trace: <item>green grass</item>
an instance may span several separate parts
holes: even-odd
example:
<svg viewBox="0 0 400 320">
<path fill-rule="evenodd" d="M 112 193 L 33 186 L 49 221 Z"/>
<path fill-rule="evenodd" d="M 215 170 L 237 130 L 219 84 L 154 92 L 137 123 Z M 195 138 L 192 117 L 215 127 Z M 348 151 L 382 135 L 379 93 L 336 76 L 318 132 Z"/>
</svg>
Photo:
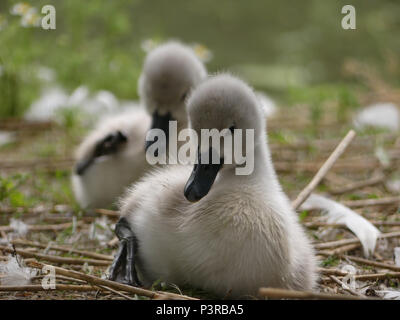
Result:
<svg viewBox="0 0 400 320">
<path fill-rule="evenodd" d="M 319 264 L 323 267 L 331 267 L 336 266 L 338 265 L 340 261 L 338 257 L 333 255 L 328 257 Z"/>
</svg>

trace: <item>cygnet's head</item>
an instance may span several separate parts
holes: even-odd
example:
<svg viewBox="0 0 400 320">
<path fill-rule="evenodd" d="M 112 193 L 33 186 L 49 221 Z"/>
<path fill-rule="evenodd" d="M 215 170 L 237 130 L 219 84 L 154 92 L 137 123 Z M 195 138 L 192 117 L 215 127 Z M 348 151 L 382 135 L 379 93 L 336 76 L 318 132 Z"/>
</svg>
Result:
<svg viewBox="0 0 400 320">
<path fill-rule="evenodd" d="M 221 74 L 209 78 L 197 87 L 188 99 L 187 110 L 191 129 L 195 131 L 199 138 L 198 161 L 185 187 L 185 196 L 191 202 L 199 200 L 208 193 L 219 171 L 245 166 L 247 160 L 236 156 L 238 150 L 245 157 L 254 155 L 254 149 L 257 144 L 265 141 L 265 129 L 264 118 L 261 107 L 252 89 L 242 80 L 227 74 Z M 216 129 L 209 136 L 202 134 L 202 129 Z M 227 139 L 232 139 L 232 148 L 226 143 Z M 220 146 L 213 144 L 213 140 L 220 141 Z"/>
<path fill-rule="evenodd" d="M 145 60 L 143 70 L 139 82 L 139 94 L 148 111 L 152 116 L 152 128 L 157 129 L 161 129 L 166 133 L 168 142 L 168 127 L 169 121 L 175 120 L 186 126 L 187 118 L 185 107 L 185 100 L 191 90 L 205 78 L 207 74 L 205 67 L 190 47 L 177 42 L 167 42 L 151 51 L 147 56 Z M 150 142 L 146 144 L 146 149 L 152 144 Z"/>
</svg>

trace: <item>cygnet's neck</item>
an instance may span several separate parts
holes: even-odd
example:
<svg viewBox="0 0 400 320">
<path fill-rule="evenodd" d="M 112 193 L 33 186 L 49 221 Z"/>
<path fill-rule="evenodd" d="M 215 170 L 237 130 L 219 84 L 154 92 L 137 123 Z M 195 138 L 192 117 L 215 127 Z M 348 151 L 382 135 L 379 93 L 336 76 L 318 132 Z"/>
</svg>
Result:
<svg viewBox="0 0 400 320">
<path fill-rule="evenodd" d="M 230 179 L 237 179 L 244 183 L 247 181 L 251 181 L 251 184 L 264 185 L 272 190 L 276 190 L 280 189 L 278 179 L 275 170 L 273 166 L 271 157 L 268 145 L 265 137 L 263 135 L 257 142 L 254 147 L 254 168 L 252 172 L 248 175 L 237 175 L 235 169 L 237 168 L 232 168 L 228 170 L 221 170 L 221 182 L 225 180 L 228 181 L 233 181 Z M 246 155 L 247 159 L 253 155 Z"/>
</svg>

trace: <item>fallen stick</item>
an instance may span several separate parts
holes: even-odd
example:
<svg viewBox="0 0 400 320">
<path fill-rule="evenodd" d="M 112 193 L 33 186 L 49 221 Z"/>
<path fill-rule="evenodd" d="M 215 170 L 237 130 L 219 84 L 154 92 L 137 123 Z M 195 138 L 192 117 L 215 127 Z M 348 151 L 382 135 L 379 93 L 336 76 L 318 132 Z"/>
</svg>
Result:
<svg viewBox="0 0 400 320">
<path fill-rule="evenodd" d="M 400 205 L 400 196 L 396 196 L 398 197 L 390 197 L 378 199 L 373 199 L 357 200 L 343 201 L 342 203 L 346 206 L 351 208 L 355 208 L 371 206 L 382 205 L 390 205 L 395 204 Z"/>
<path fill-rule="evenodd" d="M 331 171 L 323 179 L 328 186 L 330 188 L 335 188 L 333 186 L 339 185 L 341 185 L 340 186 L 349 184 L 352 181 L 348 179 Z M 334 185 L 331 187 L 330 186 L 330 185 Z"/>
<path fill-rule="evenodd" d="M 348 287 L 348 285 L 347 285 L 337 278 L 334 276 L 332 275 L 328 276 L 344 290 L 355 296 L 362 297 L 364 298 L 365 296 L 355 291 Z"/>
<path fill-rule="evenodd" d="M 109 247 L 113 247 L 116 246 L 119 242 L 119 241 L 118 237 L 115 237 L 107 243 L 108 248 Z"/>
<path fill-rule="evenodd" d="M 90 275 L 75 271 L 69 270 L 55 266 L 47 265 L 37 262 L 30 262 L 26 264 L 31 268 L 41 269 L 46 266 L 50 268 L 54 268 L 56 274 L 58 274 L 82 280 L 94 285 L 100 285 L 108 287 L 113 289 L 135 294 L 153 299 L 157 298 L 161 295 L 166 295 L 172 299 L 199 300 L 192 297 L 166 292 L 158 292 L 140 288 L 127 285 Z"/>
<path fill-rule="evenodd" d="M 325 275 L 345 276 L 349 273 L 345 272 L 342 271 L 337 269 L 336 269 L 319 268 L 317 269 L 318 273 Z"/>
<path fill-rule="evenodd" d="M 57 123 L 50 121 L 29 121 L 18 119 L 8 119 L 4 120 L 0 120 L 0 129 L 2 130 L 13 131 L 30 130 L 28 131 L 37 130 L 46 130 L 54 127 L 57 126 Z"/>
<path fill-rule="evenodd" d="M 81 280 L 68 277 L 60 275 L 56 275 L 56 279 L 61 281 L 65 281 L 74 282 L 82 284 L 86 284 L 87 282 Z M 44 279 L 42 278 L 48 275 L 38 275 L 33 277 L 32 276 L 31 280 Z M 27 261 L 28 259 L 24 260 Z"/>
<path fill-rule="evenodd" d="M 331 300 L 376 300 L 376 299 L 365 297 L 354 296 L 338 294 L 316 293 L 308 291 L 297 291 L 284 289 L 274 288 L 259 288 L 259 296 L 275 299 L 303 299 L 310 300 L 314 299 Z"/>
<path fill-rule="evenodd" d="M 373 177 L 369 179 L 362 181 L 360 181 L 346 185 L 343 187 L 339 189 L 333 189 L 329 191 L 331 194 L 338 195 L 353 191 L 362 188 L 369 186 L 372 186 L 383 182 L 385 178 L 385 176 L 381 175 L 379 176 Z"/>
<path fill-rule="evenodd" d="M 0 286 L 0 291 L 27 291 L 31 292 L 46 291 L 53 291 L 57 290 L 62 291 L 96 291 L 99 289 L 91 285 L 82 285 L 60 284 L 56 284 L 56 285 L 55 289 L 48 288 L 50 289 L 44 289 L 42 285 L 35 285 L 13 286 Z"/>
<path fill-rule="evenodd" d="M 119 218 L 120 216 L 119 212 L 117 211 L 105 209 L 95 209 L 94 211 L 99 214 L 100 214 L 115 218 Z"/>
<path fill-rule="evenodd" d="M 345 227 L 345 224 L 331 223 L 316 221 L 314 222 L 304 222 L 303 225 L 309 228 L 322 227 Z M 383 221 L 369 220 L 369 222 L 376 226 L 400 226 L 400 221 Z"/>
<path fill-rule="evenodd" d="M 97 286 L 104 290 L 107 290 L 115 294 L 123 297 L 128 300 L 135 300 L 135 299 L 128 296 L 118 291 L 108 287 L 100 285 L 95 285 Z"/>
<path fill-rule="evenodd" d="M 99 260 L 95 259 L 83 259 L 63 257 L 48 255 L 37 253 L 32 252 L 25 250 L 19 249 L 15 249 L 3 246 L 0 246 L 0 250 L 4 251 L 8 253 L 12 253 L 16 252 L 19 256 L 30 258 L 36 258 L 42 260 L 63 264 L 83 265 L 86 263 L 90 265 L 97 266 L 110 266 L 110 261 Z"/>
<path fill-rule="evenodd" d="M 17 245 L 28 246 L 46 249 L 64 252 L 78 254 L 84 256 L 89 257 L 100 260 L 108 260 L 113 261 L 113 256 L 86 251 L 65 247 L 54 245 L 45 245 L 38 243 L 22 240 L 18 239 L 10 241 L 12 244 Z"/>
<path fill-rule="evenodd" d="M 67 223 L 71 221 L 73 217 L 69 216 L 59 216 L 58 218 L 56 214 L 51 214 L 49 215 L 41 215 L 39 216 L 39 220 L 44 222 L 48 222 L 52 224 L 63 223 Z M 81 221 L 85 223 L 90 223 L 94 222 L 96 218 L 94 217 L 78 217 L 79 221 Z"/>
<path fill-rule="evenodd" d="M 354 279 L 357 280 L 363 281 L 368 280 L 374 280 L 390 278 L 400 278 L 400 272 L 389 272 L 385 273 L 370 274 L 358 275 L 354 275 Z"/>
<path fill-rule="evenodd" d="M 332 167 L 336 161 L 341 155 L 356 135 L 354 130 L 350 130 L 348 133 L 340 143 L 319 170 L 311 181 L 300 193 L 297 197 L 292 203 L 292 207 L 296 210 L 300 207 L 301 204 L 305 201 L 327 173 Z"/>
<path fill-rule="evenodd" d="M 276 171 L 281 173 L 302 172 L 308 172 L 313 173 L 325 163 L 317 161 L 319 162 L 314 161 L 306 162 L 282 161 L 278 161 L 273 163 Z M 363 172 L 375 169 L 379 166 L 379 162 L 376 160 L 370 160 L 359 164 L 351 163 L 344 161 L 337 162 L 334 167 L 335 172 L 346 172 L 350 171 L 355 172 Z"/>
<path fill-rule="evenodd" d="M 90 285 L 78 285 L 60 284 L 56 284 L 54 289 L 50 288 L 46 289 L 41 285 L 36 285 L 14 286 L 0 286 L 0 291 L 12 292 L 15 291 L 21 291 L 25 292 L 27 291 L 31 292 L 48 291 L 79 291 L 83 292 L 94 291 L 99 291 L 98 287 L 103 291 L 108 291 L 120 296 L 124 297 L 125 299 L 132 300 L 136 300 L 122 293 L 107 287 L 99 285 L 94 286 Z"/>
<path fill-rule="evenodd" d="M 12 214 L 13 213 L 25 213 L 30 215 L 34 214 L 49 213 L 64 213 L 68 211 L 73 209 L 66 205 L 54 205 L 56 206 L 46 207 L 37 207 L 33 208 L 21 207 L 1 207 L 0 209 L 0 213 Z"/>
<path fill-rule="evenodd" d="M 314 244 L 314 248 L 317 249 L 325 249 L 334 248 L 346 245 L 352 244 L 361 243 L 359 239 L 357 238 L 353 238 L 349 239 L 346 239 L 321 243 L 318 243 Z M 380 239 L 389 238 L 400 237 L 400 231 L 395 231 L 397 232 L 384 233 L 380 234 L 378 238 Z"/>
<path fill-rule="evenodd" d="M 292 149 L 299 150 L 308 149 L 312 147 L 319 150 L 323 149 L 323 151 L 329 152 L 336 146 L 340 143 L 341 139 L 339 138 L 329 138 L 327 139 L 315 139 L 311 141 L 305 140 L 299 140 L 292 142 L 283 144 L 281 143 L 271 143 L 270 148 L 273 149 Z M 396 139 L 398 135 L 393 133 L 389 134 L 385 133 L 383 134 L 375 134 L 367 136 L 361 136 L 357 139 L 357 143 L 352 148 L 363 148 L 363 150 L 368 149 L 374 149 L 374 140 L 378 135 L 382 140 L 390 142 Z"/>
<path fill-rule="evenodd" d="M 69 221 L 69 223 L 56 224 L 50 225 L 28 225 L 28 230 L 29 232 L 50 231 L 58 231 L 66 229 L 70 227 L 72 227 L 73 223 Z M 0 226 L 0 232 L 2 231 L 7 232 L 11 232 L 15 229 L 9 226 Z M 77 227 L 83 225 L 83 221 L 77 221 L 76 224 Z"/>
<path fill-rule="evenodd" d="M 2 238 L 6 241 L 8 241 L 8 238 L 7 233 L 1 230 L 0 231 L 1 238 Z"/>
<path fill-rule="evenodd" d="M 4 161 L 0 162 L 0 170 L 27 169 L 36 169 L 38 168 L 52 171 L 56 169 L 68 169 L 76 162 L 72 159 L 45 159 L 47 160 L 40 159 L 37 160 L 12 161 Z"/>
<path fill-rule="evenodd" d="M 328 256 L 335 255 L 339 255 L 352 250 L 359 248 L 361 245 L 361 243 L 356 243 L 354 244 L 350 244 L 345 246 L 339 247 L 333 250 L 319 251 L 318 250 L 318 254 Z"/>
<path fill-rule="evenodd" d="M 340 257 L 342 257 L 354 262 L 361 264 L 377 267 L 379 268 L 391 270 L 399 272 L 400 270 L 400 266 L 392 265 L 386 263 L 378 262 L 362 258 L 352 256 L 344 255 Z"/>
</svg>

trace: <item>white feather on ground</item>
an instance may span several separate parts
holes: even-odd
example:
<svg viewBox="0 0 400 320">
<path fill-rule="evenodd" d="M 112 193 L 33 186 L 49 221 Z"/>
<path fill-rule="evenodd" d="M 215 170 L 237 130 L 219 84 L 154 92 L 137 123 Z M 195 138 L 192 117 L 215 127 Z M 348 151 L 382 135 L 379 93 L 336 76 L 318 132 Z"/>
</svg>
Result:
<svg viewBox="0 0 400 320">
<path fill-rule="evenodd" d="M 367 258 L 374 251 L 380 231 L 367 220 L 352 210 L 337 202 L 320 195 L 313 194 L 301 205 L 301 210 L 321 209 L 327 216 L 329 223 L 343 223 L 358 237 L 362 245 L 364 254 Z"/>
<path fill-rule="evenodd" d="M 14 233 L 18 236 L 23 237 L 27 234 L 28 230 L 28 225 L 22 221 L 17 219 L 12 218 L 11 217 L 9 226 L 12 228 Z"/>
<path fill-rule="evenodd" d="M 360 129 L 367 127 L 371 127 L 384 128 L 392 131 L 396 131 L 400 130 L 400 112 L 396 105 L 392 103 L 379 103 L 377 104 L 371 105 L 365 108 L 360 112 L 356 116 L 354 120 L 355 126 Z"/>
<path fill-rule="evenodd" d="M 21 286 L 30 284 L 32 277 L 36 276 L 37 272 L 31 268 L 25 267 L 20 266 L 16 258 L 11 256 L 8 261 L 4 262 L 0 262 L 0 284 L 3 286 Z"/>
<path fill-rule="evenodd" d="M 31 105 L 25 115 L 25 118 L 30 121 L 46 121 L 55 118 L 56 112 L 66 106 L 68 100 L 68 96 L 64 90 L 58 87 L 53 87 L 44 89 L 40 97 L 35 101 Z"/>
<path fill-rule="evenodd" d="M 113 238 L 114 234 L 112 230 L 113 226 L 107 218 L 108 217 L 103 217 L 99 218 L 95 218 L 97 219 L 90 225 L 89 235 L 89 239 L 99 241 L 99 243 L 103 245 L 105 244 Z"/>
<path fill-rule="evenodd" d="M 49 121 L 54 120 L 59 122 L 62 121 L 62 111 L 69 110 L 74 110 L 79 111 L 81 116 L 85 116 L 92 121 L 102 116 L 104 116 L 130 108 L 139 107 L 139 103 L 135 101 L 119 101 L 112 92 L 104 90 L 97 91 L 91 94 L 86 86 L 81 86 L 75 89 L 71 94 L 67 94 L 65 90 L 59 87 L 53 86 L 44 88 L 41 95 L 37 100 L 33 102 L 28 110 L 25 114 L 25 118 L 29 121 Z"/>
<path fill-rule="evenodd" d="M 400 291 L 389 289 L 385 290 L 375 290 L 376 295 L 377 294 L 384 299 L 393 300 L 400 300 Z"/>
</svg>

